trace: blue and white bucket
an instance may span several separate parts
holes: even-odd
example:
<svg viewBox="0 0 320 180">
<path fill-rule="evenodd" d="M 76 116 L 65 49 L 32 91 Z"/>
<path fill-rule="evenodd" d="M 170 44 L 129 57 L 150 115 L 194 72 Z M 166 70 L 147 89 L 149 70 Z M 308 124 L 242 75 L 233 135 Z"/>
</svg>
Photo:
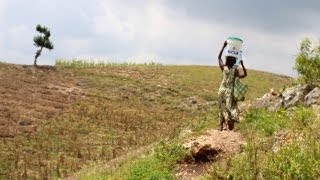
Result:
<svg viewBox="0 0 320 180">
<path fill-rule="evenodd" d="M 227 41 L 227 45 L 226 49 L 225 56 L 229 56 L 234 57 L 238 59 L 241 53 L 241 49 L 243 42 L 243 40 L 237 37 L 230 37 L 225 41 Z"/>
</svg>

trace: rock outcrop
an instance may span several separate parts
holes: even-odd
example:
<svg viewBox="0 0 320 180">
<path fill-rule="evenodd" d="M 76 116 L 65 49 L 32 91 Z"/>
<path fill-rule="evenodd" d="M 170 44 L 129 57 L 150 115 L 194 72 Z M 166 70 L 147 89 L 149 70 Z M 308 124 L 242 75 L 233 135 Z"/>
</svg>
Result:
<svg viewBox="0 0 320 180">
<path fill-rule="evenodd" d="M 320 88 L 317 87 L 313 89 L 310 93 L 305 96 L 304 101 L 304 105 L 306 106 L 319 105 L 320 103 Z"/>
<path fill-rule="evenodd" d="M 255 103 L 257 108 L 265 108 L 271 111 L 275 111 L 281 108 L 289 108 L 295 106 L 299 104 L 312 107 L 315 109 L 320 109 L 320 90 L 318 87 L 314 88 L 313 89 L 306 85 L 299 85 L 285 89 L 282 93 L 275 93 L 272 89 L 271 91 L 260 98 L 257 99 L 256 103 Z"/>
</svg>

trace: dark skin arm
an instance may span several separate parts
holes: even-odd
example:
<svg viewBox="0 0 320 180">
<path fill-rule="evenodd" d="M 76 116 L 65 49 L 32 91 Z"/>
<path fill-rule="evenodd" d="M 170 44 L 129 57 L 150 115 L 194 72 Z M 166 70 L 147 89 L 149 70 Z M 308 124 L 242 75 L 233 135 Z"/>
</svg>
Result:
<svg viewBox="0 0 320 180">
<path fill-rule="evenodd" d="M 221 57 L 224 50 L 227 45 L 227 42 L 225 41 L 221 50 L 220 51 L 218 58 L 219 64 L 221 71 L 223 71 L 224 64 Z"/>
<path fill-rule="evenodd" d="M 243 69 L 244 74 L 241 74 L 241 76 L 238 70 L 236 72 L 236 76 L 238 76 L 240 78 L 245 78 L 247 76 L 247 72 L 245 67 L 244 66 L 243 62 L 241 59 L 240 63 Z"/>
</svg>

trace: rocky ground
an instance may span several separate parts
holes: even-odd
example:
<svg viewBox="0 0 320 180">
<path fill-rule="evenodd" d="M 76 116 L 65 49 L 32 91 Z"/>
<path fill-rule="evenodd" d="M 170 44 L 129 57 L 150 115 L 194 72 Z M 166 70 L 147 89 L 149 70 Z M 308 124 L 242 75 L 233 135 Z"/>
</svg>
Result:
<svg viewBox="0 0 320 180">
<path fill-rule="evenodd" d="M 301 106 L 312 107 L 315 111 L 318 116 L 320 113 L 320 88 L 318 87 L 313 87 L 306 85 L 302 85 L 301 84 L 285 89 L 282 93 L 273 91 L 275 90 L 269 90 L 271 91 L 260 98 L 259 98 L 252 104 L 250 105 L 259 108 L 265 108 L 271 111 L 276 111 L 281 108 L 289 109 L 296 106 Z"/>
</svg>

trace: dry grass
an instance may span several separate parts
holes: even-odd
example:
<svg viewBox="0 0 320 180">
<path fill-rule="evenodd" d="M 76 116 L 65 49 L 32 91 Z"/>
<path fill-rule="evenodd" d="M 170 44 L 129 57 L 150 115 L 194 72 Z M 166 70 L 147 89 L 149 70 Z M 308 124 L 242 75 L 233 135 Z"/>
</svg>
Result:
<svg viewBox="0 0 320 180">
<path fill-rule="evenodd" d="M 221 72 L 215 67 L 193 66 L 172 66 L 152 65 L 116 66 L 112 65 L 99 68 L 91 67 L 65 67 L 60 65 L 57 72 L 69 72 L 70 76 L 79 79 L 78 85 L 87 92 L 85 98 L 76 100 L 59 113 L 42 120 L 37 131 L 28 135 L 24 134 L 18 135 L 13 138 L 1 138 L 0 147 L 0 178 L 10 178 L 15 179 L 24 178 L 39 179 L 65 177 L 79 170 L 85 165 L 103 161 L 108 161 L 135 149 L 166 138 L 175 138 L 185 127 L 190 127 L 196 130 L 215 126 L 217 122 L 216 106 L 217 92 L 221 78 Z M 291 82 L 288 78 L 252 71 L 248 71 L 249 75 L 246 81 L 250 87 L 247 99 L 252 99 L 262 95 L 272 87 L 277 89 Z"/>
</svg>

